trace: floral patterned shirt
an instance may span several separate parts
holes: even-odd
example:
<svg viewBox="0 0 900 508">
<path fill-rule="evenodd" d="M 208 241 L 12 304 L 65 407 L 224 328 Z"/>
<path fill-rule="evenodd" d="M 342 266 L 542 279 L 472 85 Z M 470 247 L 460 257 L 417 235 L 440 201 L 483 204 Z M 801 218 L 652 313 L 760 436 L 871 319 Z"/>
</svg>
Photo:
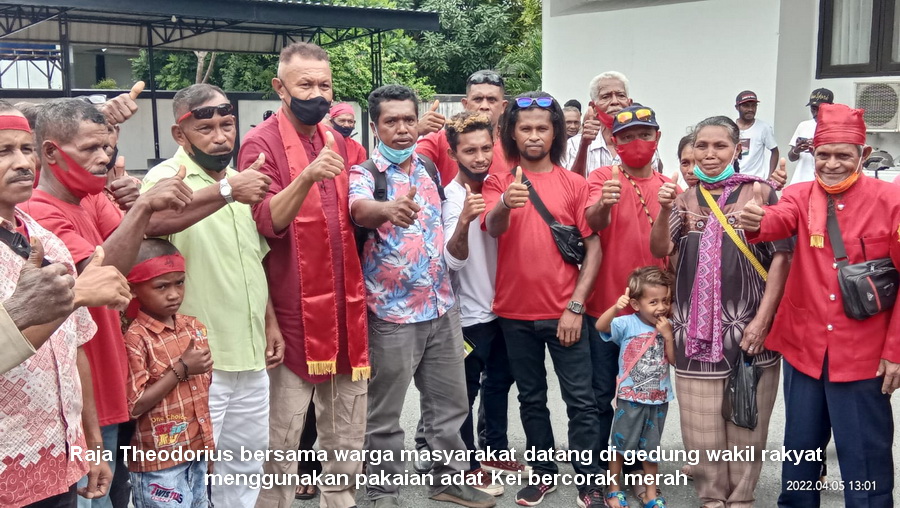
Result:
<svg viewBox="0 0 900 508">
<path fill-rule="evenodd" d="M 92 338 L 98 329 L 86 308 L 79 308 L 69 316 L 32 357 L 0 376 L 0 506 L 23 506 L 64 492 L 88 471 L 88 463 L 83 460 L 81 454 L 73 453 L 73 447 L 86 448 L 82 422 L 82 391 L 77 365 L 77 348 Z M 64 264 L 74 274 L 75 268 L 72 258 L 62 241 L 20 210 L 16 209 L 16 218 L 31 238 L 40 238 L 47 259 Z M 6 244 L 0 244 L 0 301 L 9 298 L 15 289 L 21 269 L 26 260 L 15 253 Z M 0 219 L 0 226 L 15 232 L 16 225 Z"/>
<path fill-rule="evenodd" d="M 367 240 L 363 250 L 362 268 L 366 286 L 369 311 L 378 318 L 393 323 L 408 324 L 437 319 L 456 303 L 451 289 L 450 276 L 444 260 L 444 238 L 441 203 L 437 188 L 420 158 L 415 155 L 409 173 L 385 159 L 376 148 L 372 154 L 377 171 L 386 172 L 388 201 L 407 194 L 414 185 L 417 190 L 414 200 L 421 208 L 415 221 L 409 228 L 400 228 L 387 221 L 378 228 L 374 237 Z M 350 171 L 350 184 L 349 199 L 351 210 L 356 201 L 373 199 L 375 182 L 371 173 L 361 166 L 353 166 Z"/>
</svg>

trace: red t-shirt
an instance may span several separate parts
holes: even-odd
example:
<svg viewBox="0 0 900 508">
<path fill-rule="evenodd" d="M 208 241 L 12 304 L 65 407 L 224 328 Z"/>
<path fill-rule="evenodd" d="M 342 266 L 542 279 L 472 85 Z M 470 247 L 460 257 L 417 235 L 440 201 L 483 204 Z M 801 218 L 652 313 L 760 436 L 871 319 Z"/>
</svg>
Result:
<svg viewBox="0 0 900 508">
<path fill-rule="evenodd" d="M 531 321 L 560 318 L 574 291 L 580 268 L 564 261 L 553 239 L 549 227 L 529 200 L 523 208 L 511 210 L 509 229 L 498 238 L 498 258 L 496 280 L 496 292 L 492 309 L 497 315 L 505 318 Z M 560 224 L 577 226 L 585 238 L 592 233 L 586 222 L 584 213 L 589 196 L 587 183 L 584 178 L 558 166 L 554 166 L 552 171 L 547 173 L 524 172 L 550 213 Z M 482 190 L 487 210 L 482 216 L 483 227 L 487 213 L 499 204 L 500 196 L 515 178 L 510 172 L 505 171 L 489 175 Z"/>
<path fill-rule="evenodd" d="M 348 137 L 343 139 L 345 139 L 348 161 L 346 166 L 350 167 L 360 164 L 369 158 L 365 148 L 358 142 L 353 139 Z"/>
<path fill-rule="evenodd" d="M 126 397 L 127 369 L 127 360 L 118 312 L 102 307 L 88 309 L 98 328 L 96 335 L 83 346 L 91 367 L 94 397 L 100 426 L 122 423 L 129 419 Z M 102 214 L 101 224 L 105 224 L 108 230 L 115 217 L 115 208 L 104 195 L 95 196 L 90 200 L 81 200 L 85 206 L 68 203 L 36 189 L 28 202 L 19 207 L 63 241 L 70 252 L 76 265 L 92 255 L 96 246 L 101 245 L 105 238 L 92 216 L 96 213 Z M 112 232 L 113 228 L 106 232 L 107 236 Z M 104 200 L 109 206 L 102 205 Z"/>
<path fill-rule="evenodd" d="M 446 186 L 453 180 L 458 172 L 458 164 L 448 155 L 449 145 L 446 136 L 446 131 L 442 130 L 428 134 L 418 140 L 416 152 L 429 158 L 434 162 L 439 172 L 442 186 Z M 488 170 L 490 174 L 512 170 L 507 160 L 501 144 L 498 139 L 495 139 L 492 162 Z"/>
<path fill-rule="evenodd" d="M 635 269 L 646 266 L 657 266 L 665 270 L 667 266 L 667 260 L 656 258 L 651 254 L 649 245 L 651 226 L 649 218 L 634 187 L 620 169 L 621 194 L 619 203 L 610 208 L 610 222 L 606 228 L 598 232 L 602 250 L 605 254 L 602 259 L 593 292 L 586 303 L 586 312 L 593 316 L 599 316 L 615 303 L 625 290 L 629 276 Z M 643 197 L 650 215 L 655 220 L 659 213 L 658 191 L 663 184 L 672 180 L 654 171 L 649 178 L 631 177 Z M 591 172 L 587 180 L 591 192 L 586 206 L 591 207 L 601 199 L 603 183 L 611 178 L 612 166 L 605 166 Z"/>
</svg>

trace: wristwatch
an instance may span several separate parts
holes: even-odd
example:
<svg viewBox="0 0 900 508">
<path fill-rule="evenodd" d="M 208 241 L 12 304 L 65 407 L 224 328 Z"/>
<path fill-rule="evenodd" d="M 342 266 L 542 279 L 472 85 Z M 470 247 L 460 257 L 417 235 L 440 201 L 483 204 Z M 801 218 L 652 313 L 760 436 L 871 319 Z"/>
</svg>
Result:
<svg viewBox="0 0 900 508">
<path fill-rule="evenodd" d="M 235 201 L 232 195 L 232 188 L 226 177 L 219 181 L 219 192 L 221 196 L 225 199 L 226 203 L 232 203 Z"/>
<path fill-rule="evenodd" d="M 567 310 L 580 315 L 584 314 L 584 303 L 572 300 L 567 304 L 566 309 Z"/>
</svg>

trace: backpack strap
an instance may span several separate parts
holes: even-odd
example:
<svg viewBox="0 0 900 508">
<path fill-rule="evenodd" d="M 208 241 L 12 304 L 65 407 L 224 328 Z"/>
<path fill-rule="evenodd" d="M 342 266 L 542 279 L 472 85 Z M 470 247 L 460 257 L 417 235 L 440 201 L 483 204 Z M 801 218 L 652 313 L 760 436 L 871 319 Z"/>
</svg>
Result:
<svg viewBox="0 0 900 508">
<path fill-rule="evenodd" d="M 426 171 L 434 182 L 441 202 L 446 201 L 445 191 L 440 181 L 439 174 L 435 163 L 428 157 L 421 154 L 417 154 L 422 161 Z"/>
<path fill-rule="evenodd" d="M 373 159 L 368 159 L 359 165 L 364 168 L 372 174 L 374 181 L 373 199 L 377 201 L 383 202 L 387 201 L 387 184 L 385 172 L 378 171 Z"/>
</svg>

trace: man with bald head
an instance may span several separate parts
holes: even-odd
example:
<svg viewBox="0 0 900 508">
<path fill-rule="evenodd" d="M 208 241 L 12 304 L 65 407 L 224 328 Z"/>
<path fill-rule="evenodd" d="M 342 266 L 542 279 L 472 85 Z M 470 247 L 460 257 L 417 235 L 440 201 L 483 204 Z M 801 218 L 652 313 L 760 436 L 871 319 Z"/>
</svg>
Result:
<svg viewBox="0 0 900 508">
<path fill-rule="evenodd" d="M 270 247 L 258 232 L 249 207 L 265 198 L 270 178 L 256 170 L 261 163 L 261 158 L 239 173 L 229 166 L 235 154 L 237 131 L 232 105 L 221 88 L 208 84 L 195 84 L 176 92 L 173 103 L 174 122 L 170 132 L 179 146 L 174 156 L 151 169 L 143 180 L 143 192 L 148 191 L 185 168 L 184 182 L 194 191 L 194 199 L 181 213 L 163 212 L 154 217 L 147 231 L 153 235 L 164 235 L 185 257 L 187 278 L 181 312 L 196 317 L 206 325 L 214 366 L 209 394 L 209 411 L 217 450 L 230 450 L 237 460 L 216 462 L 216 474 L 258 474 L 262 472 L 262 461 L 240 459 L 240 448 L 254 451 L 266 450 L 268 442 L 269 379 L 265 368 L 280 364 L 284 345 L 272 312 L 267 318 L 268 291 L 262 261 Z M 211 491 L 213 503 L 222 506 L 254 506 L 259 491 L 244 485 L 216 485 Z"/>
<path fill-rule="evenodd" d="M 284 363 L 270 370 L 270 448 L 287 452 L 297 447 L 311 399 L 315 399 L 319 448 L 329 454 L 322 466 L 324 474 L 353 476 L 361 471 L 361 461 L 334 461 L 333 451 L 362 449 L 366 425 L 367 380 L 370 375 L 367 340 L 365 287 L 348 208 L 348 158 L 344 136 L 322 123 L 333 97 L 332 76 L 327 52 L 312 43 L 295 43 L 283 48 L 272 87 L 282 102 L 280 110 L 248 133 L 239 152 L 239 166 L 250 166 L 262 152 L 265 159 L 259 171 L 272 179 L 264 199 L 252 207 L 258 231 L 268 238 L 271 250 L 264 262 L 275 314 L 285 341 Z M 355 506 L 355 484 L 349 484 L 321 486 L 323 506 L 338 508 Z M 297 485 L 278 485 L 261 493 L 257 507 L 290 507 L 293 501 Z M 292 474 L 297 472 L 297 461 L 269 460 L 263 468 L 269 474 Z"/>
</svg>

